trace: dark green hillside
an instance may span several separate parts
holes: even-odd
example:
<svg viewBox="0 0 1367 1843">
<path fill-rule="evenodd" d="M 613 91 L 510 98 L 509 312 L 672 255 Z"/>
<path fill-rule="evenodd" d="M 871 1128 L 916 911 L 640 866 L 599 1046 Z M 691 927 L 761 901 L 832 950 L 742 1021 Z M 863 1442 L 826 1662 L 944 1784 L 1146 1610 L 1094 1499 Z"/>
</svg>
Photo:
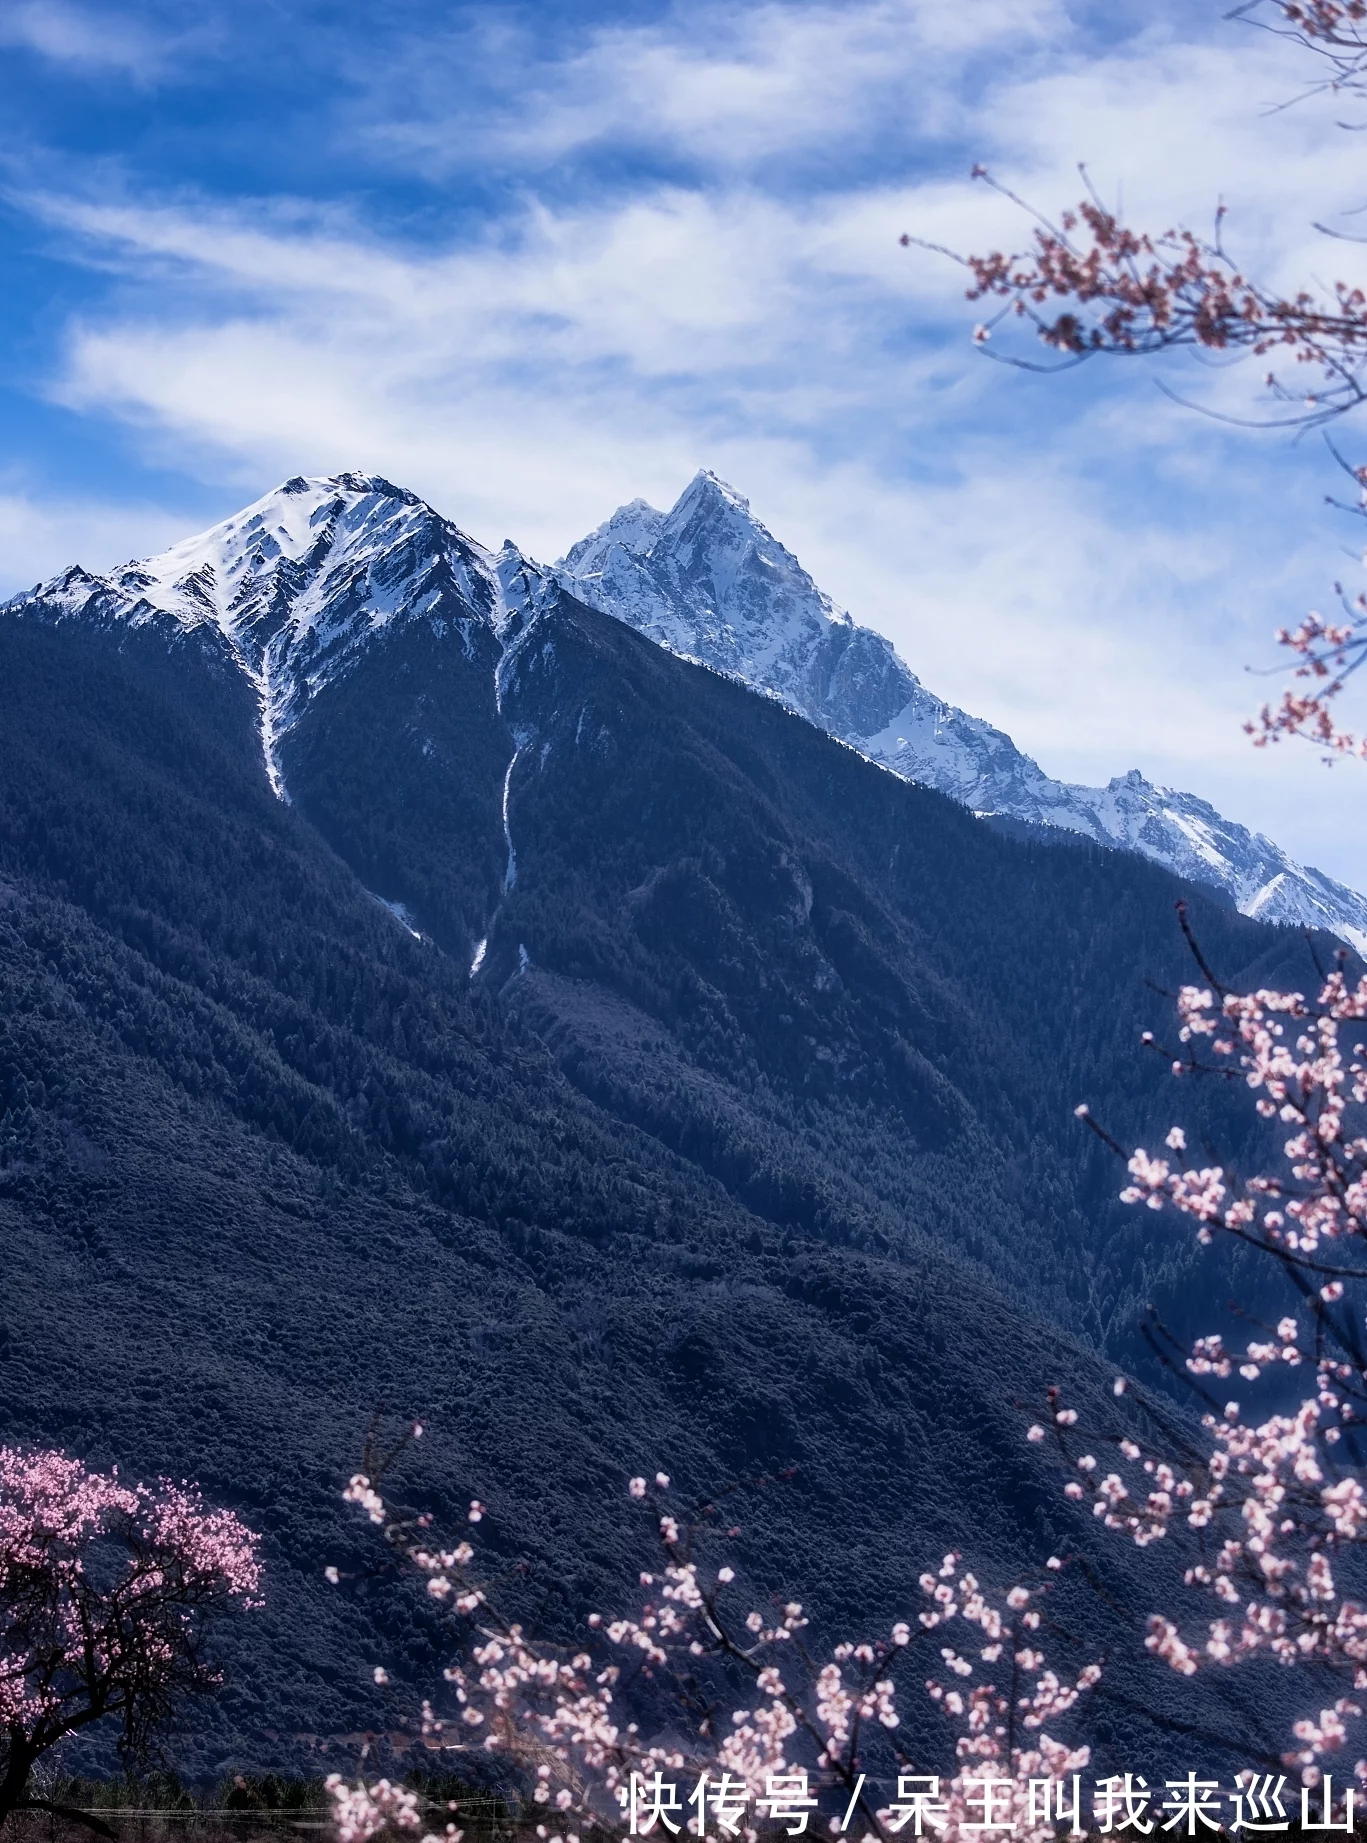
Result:
<svg viewBox="0 0 1367 1843">
<path fill-rule="evenodd" d="M 897 780 L 763 698 L 669 655 L 618 623 L 568 600 L 540 626 L 510 672 L 504 712 L 528 737 L 513 776 L 511 818 L 520 876 L 498 914 L 485 974 L 536 1025 L 580 1086 L 722 1178 L 747 1206 L 775 1223 L 870 1249 L 904 1248 L 919 1233 L 975 1256 L 1015 1288 L 1132 1358 L 1135 1316 L 1154 1298 L 1167 1310 L 1204 1274 L 1195 1310 L 1216 1290 L 1187 1233 L 1116 1203 L 1117 1171 L 1072 1116 L 1084 1098 L 1123 1135 L 1161 1137 L 1174 1107 L 1224 1150 L 1244 1151 L 1245 1110 L 1219 1092 L 1175 1093 L 1161 1062 L 1137 1054 L 1139 1031 L 1168 1021 L 1152 981 L 1174 986 L 1196 972 L 1175 924 L 1174 899 L 1184 894 L 1211 958 L 1233 977 L 1305 983 L 1316 975 L 1302 940 L 1255 925 L 1141 860 L 1114 852 L 1004 839 L 948 799 Z"/>
<path fill-rule="evenodd" d="M 1157 1285 L 1181 1278 L 1181 1244 L 1109 1212 L 1111 1186 L 1070 1117 L 1079 1091 L 1127 1124 L 1154 1109 L 1158 1078 L 1131 1054 L 1145 974 L 1176 975 L 1171 881 L 1126 860 L 1020 846 L 887 776 L 773 707 L 570 605 L 548 620 L 509 686 L 502 715 L 522 740 L 511 805 L 518 880 L 504 897 L 497 715 L 432 655 L 379 642 L 285 761 L 296 804 L 275 801 L 260 764 L 252 697 L 212 647 L 139 630 L 13 618 L 0 623 L 0 1433 L 202 1483 L 266 1531 L 271 1605 L 235 1636 L 232 1687 L 180 1747 L 189 1772 L 298 1761 L 300 1738 L 393 1720 L 439 1662 L 429 1613 L 378 1587 L 345 1604 L 320 1577 L 368 1548 L 336 1499 L 379 1402 L 428 1421 L 412 1485 L 436 1509 L 479 1494 L 492 1541 L 534 1562 L 528 1593 L 564 1626 L 610 1590 L 636 1551 L 621 1481 L 664 1462 L 688 1491 L 776 1462 L 798 1475 L 744 1516 L 743 1562 L 844 1630 L 906 1613 L 924 1562 L 956 1543 L 987 1567 L 1078 1541 L 1016 1407 L 1065 1375 L 1082 1401 L 1105 1402 L 1112 1369 L 1086 1348 L 1141 1254 Z M 1241 965 L 1286 951 L 1278 937 L 1210 910 L 1211 952 Z M 1101 1550 L 1103 1568 L 1136 1617 L 1152 1602 L 1133 1555 Z M 1172 1679 L 1138 1670 L 1115 1680 L 1169 1706 Z M 462 939 L 489 928 L 488 976 L 470 981 Z M 417 942 L 368 892 L 377 883 L 435 939 Z M 382 1661 L 402 1683 L 387 1705 L 368 1675 Z M 1142 1717 L 1112 1713 L 1127 1747 L 1145 1740 Z M 416 727 L 387 746 L 377 712 Z"/>
<path fill-rule="evenodd" d="M 468 620 L 459 634 L 414 623 L 391 636 L 384 649 L 383 671 L 367 670 L 335 681 L 312 703 L 284 746 L 285 771 L 292 796 L 368 887 L 420 916 L 434 940 L 466 965 L 501 890 L 506 858 L 502 828 L 502 786 L 514 742 L 496 704 L 494 676 L 500 649 L 486 625 Z"/>
</svg>

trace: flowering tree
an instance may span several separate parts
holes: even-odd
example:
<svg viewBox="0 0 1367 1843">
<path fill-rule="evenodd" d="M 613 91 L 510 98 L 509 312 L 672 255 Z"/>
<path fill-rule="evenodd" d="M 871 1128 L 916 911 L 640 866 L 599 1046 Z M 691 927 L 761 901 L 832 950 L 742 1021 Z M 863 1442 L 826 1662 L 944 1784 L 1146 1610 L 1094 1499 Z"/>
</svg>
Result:
<svg viewBox="0 0 1367 1843">
<path fill-rule="evenodd" d="M 1078 1448 L 1077 1413 L 1051 1392 L 1051 1431 L 1073 1476 L 1064 1491 L 1075 1500 L 1090 1499 L 1095 1517 L 1145 1547 L 1182 1525 L 1198 1535 L 1199 1556 L 1184 1572 L 1184 1584 L 1218 1603 L 1201 1636 L 1184 1636 L 1172 1617 L 1150 1617 L 1148 1647 L 1184 1675 L 1261 1656 L 1283 1665 L 1314 1665 L 1343 1679 L 1344 1695 L 1295 1723 L 1296 1746 L 1284 1757 L 1316 1784 L 1324 1757 L 1349 1741 L 1348 1719 L 1364 1713 L 1355 1696 L 1367 1688 L 1367 1608 L 1341 1589 L 1338 1574 L 1367 1541 L 1367 1449 L 1367 1347 L 1363 1333 L 1363 1283 L 1367 1276 L 1367 1048 L 1356 1035 L 1367 1019 L 1367 976 L 1350 983 L 1341 958 L 1313 996 L 1263 989 L 1241 993 L 1222 984 L 1191 941 L 1205 982 L 1180 989 L 1176 1051 L 1147 1040 L 1180 1076 L 1234 1079 L 1248 1092 L 1259 1115 L 1288 1129 L 1279 1166 L 1243 1176 L 1215 1162 L 1188 1164 L 1186 1133 L 1176 1125 L 1166 1135 L 1165 1155 L 1123 1148 L 1079 1106 L 1078 1112 L 1128 1163 L 1124 1201 L 1157 1210 L 1171 1207 L 1192 1220 L 1202 1244 L 1227 1236 L 1277 1262 L 1300 1305 L 1232 1350 L 1221 1335 L 1206 1335 L 1179 1356 L 1206 1403 L 1207 1452 L 1175 1454 L 1118 1429 L 1104 1436 L 1121 1463 L 1111 1469 Z M 1249 1426 L 1240 1401 L 1215 1390 L 1234 1377 L 1284 1396 L 1284 1379 L 1302 1369 L 1313 1378 L 1313 1393 Z M 1027 1437 L 1042 1443 L 1047 1428 L 1035 1424 Z M 1367 1759 L 1353 1769 L 1367 1783 Z"/>
<path fill-rule="evenodd" d="M 1052 1438 L 1072 1474 L 1066 1494 L 1089 1502 L 1100 1523 L 1146 1547 L 1181 1527 L 1197 1544 L 1183 1584 L 1216 1604 L 1198 1626 L 1155 1612 L 1147 1645 L 1181 1674 L 1256 1658 L 1315 1668 L 1342 1679 L 1330 1705 L 1300 1718 L 1286 1762 L 1315 1784 L 1327 1756 L 1346 1744 L 1367 1690 L 1367 1611 L 1344 1586 L 1367 1534 L 1367 1354 L 1363 1313 L 1367 1256 L 1367 978 L 1352 980 L 1344 952 L 1311 993 L 1231 989 L 1205 961 L 1181 913 L 1201 978 L 1178 993 L 1177 1046 L 1163 1051 L 1175 1076 L 1235 1081 L 1263 1119 L 1284 1129 L 1280 1160 L 1267 1170 L 1237 1174 L 1212 1150 L 1190 1162 L 1184 1129 L 1173 1126 L 1160 1153 L 1120 1145 L 1081 1105 L 1077 1112 L 1129 1166 L 1124 1201 L 1189 1217 L 1201 1242 L 1227 1236 L 1277 1263 L 1293 1308 L 1233 1349 L 1217 1334 L 1165 1351 L 1203 1396 L 1207 1450 L 1177 1452 L 1137 1436 L 1136 1421 L 1079 1436 L 1076 1413 L 1053 1391 L 1049 1424 L 1030 1429 L 1032 1440 Z M 1054 223 L 1040 216 L 1026 251 L 965 257 L 970 298 L 995 310 L 973 335 L 981 345 L 1005 322 L 1026 323 L 1053 358 L 1038 368 L 1179 347 L 1262 358 L 1272 422 L 1319 427 L 1367 403 L 1367 293 L 1345 283 L 1283 296 L 1246 275 L 1225 247 L 1223 206 L 1208 238 L 1179 227 L 1156 235 L 1129 228 L 1092 193 Z M 1367 739 L 1338 728 L 1331 703 L 1367 655 L 1367 599 L 1338 594 L 1343 618 L 1312 616 L 1277 637 L 1296 657 L 1294 686 L 1247 727 L 1259 747 L 1287 736 L 1305 736 L 1331 752 L 1367 756 Z M 1237 10 L 1320 60 L 1313 90 L 1367 96 L 1367 0 L 1250 0 Z M 1253 1420 L 1223 1386 L 1237 1373 L 1244 1388 L 1269 1390 L 1276 1410 Z M 1299 1371 L 1313 1377 L 1313 1390 L 1289 1405 L 1286 1384 Z M 1344 464 L 1359 488 L 1357 511 L 1367 512 L 1367 468 Z M 1104 1442 L 1117 1455 L 1112 1465 L 1092 1450 Z"/>
<path fill-rule="evenodd" d="M 194 1491 L 162 1482 L 155 1487 L 128 1484 L 56 1452 L 0 1448 L 0 1827 L 15 1809 L 57 1809 L 29 1792 L 34 1763 L 64 1738 L 105 1720 L 118 1722 L 123 1752 L 135 1758 L 185 1693 L 211 1688 L 220 1680 L 202 1656 L 202 1633 L 208 1617 L 230 1605 L 257 1606 L 260 1574 L 255 1537 L 230 1513 L 206 1509 Z"/>
<path fill-rule="evenodd" d="M 1051 1736 L 1102 1674 L 1094 1663 L 1067 1682 L 1047 1665 L 1041 1642 L 1053 1557 L 1042 1583 L 991 1597 L 953 1553 L 920 1579 L 920 1610 L 875 1640 L 841 1642 L 819 1658 L 804 1639 L 809 1619 L 796 1601 L 749 1610 L 732 1565 L 709 1558 L 740 1530 L 720 1531 L 715 1503 L 689 1518 L 669 1507 L 667 1474 L 631 1479 L 627 1491 L 649 1514 L 659 1561 L 640 1572 L 630 1612 L 586 1616 L 580 1643 L 564 1646 L 539 1641 L 503 1610 L 468 1537 L 445 1546 L 434 1539 L 429 1517 L 406 1518 L 388 1506 L 376 1488 L 386 1460 L 353 1478 L 345 1494 L 379 1528 L 402 1562 L 459 1623 L 455 1657 L 445 1670 L 450 1710 L 423 1703 L 420 1729 L 427 1746 L 457 1757 L 485 1756 L 519 1781 L 548 1843 L 576 1843 L 591 1827 L 755 1839 L 760 1821 L 804 1831 L 823 1789 L 835 1797 L 828 1828 L 887 1838 L 912 1823 L 958 1843 L 980 1834 L 985 1784 L 996 1815 L 1029 1843 L 1053 1839 L 1071 1778 L 1090 1761 L 1089 1749 Z M 329 1778 L 340 1843 L 365 1843 L 379 1831 L 425 1832 L 419 1795 L 388 1779 L 352 1784 L 336 1773 Z M 953 1774 L 923 1772 L 900 1743 L 899 1678 L 925 1667 L 928 1646 L 939 1660 L 924 1687 L 958 1731 Z M 421 1843 L 458 1843 L 464 1832 L 442 1812 L 442 1829 L 426 1830 Z M 897 1799 L 881 1805 L 872 1783 L 879 1767 L 897 1783 Z M 486 1508 L 475 1500 L 468 1521 L 482 1522 Z M 651 1710 L 650 1733 L 632 1712 Z"/>
</svg>

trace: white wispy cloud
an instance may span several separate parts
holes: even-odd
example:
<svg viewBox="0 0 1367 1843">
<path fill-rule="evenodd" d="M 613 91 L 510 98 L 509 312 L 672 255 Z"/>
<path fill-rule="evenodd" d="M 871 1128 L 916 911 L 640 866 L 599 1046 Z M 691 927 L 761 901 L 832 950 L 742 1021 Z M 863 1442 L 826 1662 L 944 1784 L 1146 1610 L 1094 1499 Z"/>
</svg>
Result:
<svg viewBox="0 0 1367 1843">
<path fill-rule="evenodd" d="M 745 7 L 699 4 L 676 7 L 649 24 L 601 26 L 559 59 L 543 58 L 532 29 L 492 13 L 454 33 L 402 47 L 384 71 L 359 75 L 372 101 L 375 140 L 412 157 L 458 167 L 495 158 L 540 165 L 604 145 L 671 151 L 704 170 L 733 172 L 783 156 L 952 132 L 965 120 L 965 101 L 957 78 L 978 58 L 1020 59 L 1063 39 L 1070 26 L 1063 0 L 975 0 L 971 7 L 947 7 L 934 0 L 873 0 L 847 6 L 769 2 Z"/>
<path fill-rule="evenodd" d="M 161 34 L 137 20 L 105 10 L 79 6 L 64 0 L 9 0 L 0 10 L 0 45 L 32 52 L 49 61 L 79 72 L 114 72 L 141 85 L 165 76 L 174 63 L 173 40 L 182 39 L 183 33 Z"/>
</svg>

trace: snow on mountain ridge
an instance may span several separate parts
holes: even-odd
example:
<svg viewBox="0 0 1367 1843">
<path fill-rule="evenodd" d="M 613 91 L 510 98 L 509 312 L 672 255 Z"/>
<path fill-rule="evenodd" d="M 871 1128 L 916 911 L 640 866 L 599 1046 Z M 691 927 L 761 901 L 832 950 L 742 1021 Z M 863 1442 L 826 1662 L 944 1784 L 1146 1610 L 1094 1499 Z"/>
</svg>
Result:
<svg viewBox="0 0 1367 1843">
<path fill-rule="evenodd" d="M 899 776 L 936 787 L 981 815 L 1058 828 L 1148 857 L 1185 877 L 1219 888 L 1247 915 L 1330 930 L 1367 954 L 1367 899 L 1222 816 L 1197 796 L 1155 787 L 1134 769 L 1097 789 L 1053 780 L 1003 732 L 928 692 L 886 639 L 840 610 L 732 488 L 704 470 L 665 513 L 638 499 L 621 508 L 549 570 L 527 559 L 510 540 L 492 554 L 406 489 L 363 473 L 290 480 L 238 514 L 160 554 L 97 576 L 77 566 L 0 607 L 0 613 L 123 621 L 135 626 L 159 620 L 215 636 L 257 692 L 265 766 L 275 792 L 286 800 L 279 745 L 319 690 L 359 658 L 373 637 L 395 623 L 424 618 L 471 650 L 472 622 L 487 626 L 501 645 L 506 671 L 539 611 L 563 589 L 634 627 L 669 650 L 727 673 L 783 703 Z"/>
<path fill-rule="evenodd" d="M 279 758 L 280 742 L 318 690 L 347 666 L 375 633 L 393 622 L 459 610 L 453 623 L 468 653 L 472 618 L 498 626 L 506 600 L 498 567 L 491 556 L 412 493 L 376 476 L 347 473 L 317 479 L 294 478 L 223 522 L 151 558 L 128 563 L 99 578 L 76 568 L 3 606 L 12 612 L 30 601 L 65 615 L 97 614 L 137 626 L 167 616 L 184 630 L 213 629 L 257 692 L 265 766 L 275 793 L 287 799 Z"/>
<path fill-rule="evenodd" d="M 621 511 L 632 514 L 624 530 L 619 512 L 603 529 L 600 570 L 619 565 L 616 548 L 636 561 L 638 594 L 664 625 L 676 628 L 682 612 L 693 619 L 696 656 L 718 665 L 728 658 L 743 658 L 755 677 L 764 666 L 781 673 L 786 659 L 819 640 L 826 626 L 843 618 L 795 558 L 750 512 L 749 502 L 710 472 L 700 471 L 668 514 L 659 514 L 639 500 Z M 563 564 L 567 575 L 583 579 L 573 560 L 580 545 Z"/>
<path fill-rule="evenodd" d="M 1135 769 L 1098 789 L 1054 780 L 1000 730 L 929 693 L 881 634 L 855 625 L 750 511 L 747 500 L 707 471 L 697 474 L 668 514 L 634 500 L 571 549 L 555 568 L 566 588 L 683 656 L 696 658 L 767 692 L 891 771 L 944 792 L 982 815 L 1068 830 L 1102 844 L 1137 852 L 1186 877 L 1222 889 L 1247 915 L 1331 930 L 1367 954 L 1367 899 L 1315 869 L 1301 866 L 1271 841 L 1223 817 L 1196 796 L 1153 786 Z"/>
</svg>

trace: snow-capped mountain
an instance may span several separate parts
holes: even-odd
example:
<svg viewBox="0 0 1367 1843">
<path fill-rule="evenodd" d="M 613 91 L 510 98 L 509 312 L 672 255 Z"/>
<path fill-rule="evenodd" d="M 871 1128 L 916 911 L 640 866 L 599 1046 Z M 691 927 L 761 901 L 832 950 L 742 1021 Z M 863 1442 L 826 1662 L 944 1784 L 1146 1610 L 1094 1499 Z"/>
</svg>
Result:
<svg viewBox="0 0 1367 1843">
<path fill-rule="evenodd" d="M 293 478 L 240 513 L 154 557 L 126 564 L 101 577 L 77 567 L 5 605 L 11 613 L 31 604 L 51 615 L 128 621 L 134 627 L 168 616 L 183 630 L 216 632 L 259 696 L 263 752 L 271 785 L 286 798 L 279 762 L 279 745 L 320 687 L 342 673 L 378 630 L 421 616 L 452 623 L 454 637 L 469 650 L 471 621 L 482 619 L 495 626 L 505 605 L 497 560 L 415 496 L 380 478 L 348 473 L 325 479 Z"/>
<path fill-rule="evenodd" d="M 940 699 L 922 685 L 886 639 L 837 608 L 732 488 L 701 471 L 667 514 L 634 500 L 547 570 L 509 544 L 491 553 L 412 493 L 376 476 L 295 477 L 210 531 L 100 576 L 75 567 L 0 607 L 2 614 L 126 622 L 135 627 L 158 621 L 219 644 L 255 690 L 265 766 L 276 794 L 289 799 L 280 749 L 321 689 L 345 674 L 377 634 L 419 621 L 472 657 L 478 628 L 481 648 L 505 654 L 530 617 L 562 588 L 680 655 L 701 661 L 770 695 L 903 778 L 932 786 L 984 816 L 1054 827 L 1146 856 L 1184 877 L 1219 888 L 1250 917 L 1327 929 L 1367 952 L 1367 899 L 1231 821 L 1194 795 L 1155 787 L 1134 770 L 1097 789 L 1053 780 L 1003 732 Z"/>
<path fill-rule="evenodd" d="M 697 475 L 668 514 L 636 499 L 573 547 L 555 568 L 566 588 L 676 652 L 740 677 L 903 777 L 937 788 L 980 814 L 1062 829 L 1148 857 L 1182 876 L 1223 890 L 1243 912 L 1262 919 L 1328 929 L 1367 952 L 1367 898 L 1315 869 L 1301 866 L 1272 841 L 1230 821 L 1197 796 L 1154 786 L 1134 769 L 1099 789 L 1054 780 L 997 728 L 943 701 L 923 686 L 883 636 L 856 624 L 821 591 L 796 559 L 751 512 L 747 500 L 705 470 Z"/>
</svg>

